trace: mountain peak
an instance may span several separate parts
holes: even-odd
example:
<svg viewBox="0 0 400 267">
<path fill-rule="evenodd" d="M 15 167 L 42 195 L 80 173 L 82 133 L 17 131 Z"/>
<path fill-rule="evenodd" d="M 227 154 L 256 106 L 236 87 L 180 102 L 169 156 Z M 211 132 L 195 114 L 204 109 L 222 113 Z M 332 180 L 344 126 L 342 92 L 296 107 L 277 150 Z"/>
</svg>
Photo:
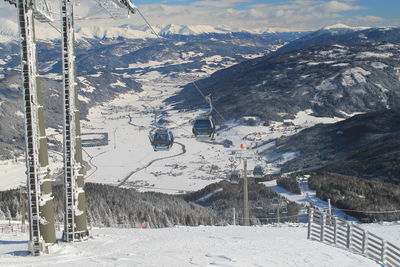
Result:
<svg viewBox="0 0 400 267">
<path fill-rule="evenodd" d="M 338 23 L 340 24 L 336 24 L 324 27 L 323 29 L 326 30 L 339 29 L 356 30 L 362 30 L 370 28 L 368 27 L 357 27 L 349 26 L 344 24 Z"/>
</svg>

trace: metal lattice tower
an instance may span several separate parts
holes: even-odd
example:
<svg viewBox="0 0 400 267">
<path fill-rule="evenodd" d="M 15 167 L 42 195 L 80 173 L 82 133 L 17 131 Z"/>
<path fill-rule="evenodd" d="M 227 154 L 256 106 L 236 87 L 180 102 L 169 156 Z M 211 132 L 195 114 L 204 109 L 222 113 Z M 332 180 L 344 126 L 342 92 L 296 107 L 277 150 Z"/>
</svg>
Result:
<svg viewBox="0 0 400 267">
<path fill-rule="evenodd" d="M 49 23 L 53 21 L 49 4 L 46 0 L 4 0 L 17 8 L 20 32 L 21 56 L 22 74 L 24 94 L 26 150 L 27 177 L 29 210 L 30 236 L 29 249 L 33 255 L 39 255 L 46 249 L 48 245 L 56 242 L 54 222 L 53 198 L 49 173 L 47 143 L 44 121 L 43 100 L 37 72 L 37 60 L 34 30 L 34 18 L 41 22 Z M 61 0 L 62 51 L 64 96 L 63 100 L 64 118 L 64 151 L 65 217 L 64 240 L 68 241 L 81 240 L 88 237 L 86 217 L 86 207 L 84 189 L 84 175 L 80 134 L 80 119 L 78 94 L 75 79 L 74 31 L 73 20 L 73 5 L 72 0 Z M 136 7 L 128 0 L 94 0 L 114 18 L 122 18 L 129 17 L 129 13 L 135 13 Z"/>
<path fill-rule="evenodd" d="M 73 0 L 61 0 L 61 21 L 62 43 L 62 58 L 63 80 L 64 93 L 63 98 L 64 120 L 64 185 L 65 203 L 64 230 L 63 239 L 67 241 L 85 240 L 88 236 L 86 217 L 86 207 L 84 189 L 84 173 L 82 155 L 79 106 L 78 93 L 75 80 L 76 74 L 75 65 L 74 42 L 74 23 Z M 134 13 L 136 8 L 129 0 L 95 0 L 102 7 L 114 18 L 120 18 L 129 16 L 129 13 Z"/>
<path fill-rule="evenodd" d="M 86 218 L 86 207 L 84 191 L 84 176 L 80 130 L 79 101 L 75 78 L 74 32 L 73 17 L 73 4 L 71 0 L 61 0 L 61 7 L 62 47 L 62 58 L 63 78 L 64 92 L 63 96 L 64 122 L 64 172 L 65 208 L 64 229 L 63 240 L 70 241 L 81 240 L 87 238 L 88 234 Z"/>
<path fill-rule="evenodd" d="M 21 64 L 22 70 L 22 83 L 24 99 L 26 154 L 28 203 L 30 237 L 29 248 L 30 252 L 34 255 L 39 255 L 46 250 L 47 246 L 56 242 L 54 222 L 54 213 L 51 180 L 49 174 L 48 161 L 47 140 L 45 132 L 43 104 L 42 94 L 37 69 L 37 59 L 34 28 L 34 17 L 41 21 L 50 21 L 51 18 L 47 4 L 39 6 L 46 1 L 8 0 L 4 0 L 17 7 L 20 33 Z"/>
</svg>

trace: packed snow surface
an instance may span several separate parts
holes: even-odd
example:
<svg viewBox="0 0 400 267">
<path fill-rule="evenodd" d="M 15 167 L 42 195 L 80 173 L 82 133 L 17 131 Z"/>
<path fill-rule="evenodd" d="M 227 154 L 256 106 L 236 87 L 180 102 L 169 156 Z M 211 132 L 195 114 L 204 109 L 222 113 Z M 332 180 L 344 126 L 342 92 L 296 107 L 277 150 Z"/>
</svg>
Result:
<svg viewBox="0 0 400 267">
<path fill-rule="evenodd" d="M 60 242 L 49 249 L 51 254 L 38 257 L 32 257 L 27 254 L 27 234 L 15 233 L 2 234 L 0 245 L 0 265 L 5 266 L 145 266 L 164 266 L 169 267 L 192 266 L 235 266 L 239 267 L 250 266 L 342 266 L 382 266 L 376 262 L 364 257 L 334 246 L 328 245 L 316 241 L 306 240 L 307 230 L 306 225 L 282 225 L 278 226 L 246 227 L 240 226 L 214 227 L 180 227 L 157 229 L 91 229 L 91 239 L 84 242 L 68 243 Z"/>
</svg>

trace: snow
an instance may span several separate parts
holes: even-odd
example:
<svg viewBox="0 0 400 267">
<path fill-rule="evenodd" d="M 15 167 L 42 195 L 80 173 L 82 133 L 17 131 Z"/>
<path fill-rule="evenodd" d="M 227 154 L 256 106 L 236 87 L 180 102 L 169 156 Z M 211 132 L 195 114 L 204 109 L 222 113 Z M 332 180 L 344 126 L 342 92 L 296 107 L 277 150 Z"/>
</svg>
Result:
<svg viewBox="0 0 400 267">
<path fill-rule="evenodd" d="M 25 157 L 24 156 L 11 160 L 6 160 L 0 161 L 0 190 L 7 190 L 16 188 L 20 186 L 26 186 L 26 166 Z M 53 151 L 49 151 L 49 162 L 50 174 L 52 175 L 60 171 L 62 164 L 62 157 L 61 153 Z"/>
<path fill-rule="evenodd" d="M 376 86 L 380 88 L 383 93 L 385 93 L 389 92 L 389 89 L 385 88 L 382 84 L 375 84 Z"/>
<path fill-rule="evenodd" d="M 239 55 L 246 59 L 252 59 L 264 56 L 266 54 L 261 53 L 259 54 L 241 54 Z"/>
<path fill-rule="evenodd" d="M 77 29 L 75 35 L 77 39 L 86 38 L 94 38 L 103 39 L 105 38 L 110 39 L 125 38 L 134 39 L 138 39 L 157 38 L 154 34 L 149 33 L 124 27 L 90 26 L 92 27 L 81 27 Z"/>
<path fill-rule="evenodd" d="M 222 192 L 223 190 L 223 188 L 219 188 L 209 193 L 203 197 L 202 197 L 195 201 L 196 202 L 203 202 L 205 201 L 215 194 L 219 192 Z"/>
<path fill-rule="evenodd" d="M 204 56 L 204 53 L 200 52 L 190 51 L 186 52 L 182 52 L 182 53 L 181 57 L 185 59 L 187 58 L 198 57 Z"/>
<path fill-rule="evenodd" d="M 86 26 L 76 27 L 75 37 L 77 40 L 92 39 L 115 39 L 119 38 L 142 39 L 146 39 L 157 38 L 149 27 L 144 25 L 138 25 L 128 24 L 117 26 L 105 24 L 101 26 Z M 197 35 L 214 33 L 221 34 L 230 34 L 236 32 L 244 32 L 254 34 L 265 34 L 277 32 L 298 32 L 303 30 L 283 28 L 259 28 L 255 29 L 235 28 L 227 26 L 195 25 L 186 25 L 168 24 L 166 25 L 154 25 L 153 27 L 157 34 L 162 35 L 178 34 L 181 35 Z M 18 26 L 15 21 L 6 19 L 0 19 L 0 42 L 7 42 L 17 40 L 18 36 Z M 60 39 L 59 33 L 56 30 L 49 26 L 42 24 L 35 30 L 37 39 L 45 40 Z M 181 41 L 179 45 L 184 44 Z"/>
<path fill-rule="evenodd" d="M 308 127 L 314 126 L 316 124 L 322 123 L 329 124 L 337 122 L 341 120 L 342 120 L 342 118 L 336 117 L 316 117 L 312 116 L 312 112 L 313 113 L 311 109 L 306 109 L 308 110 L 298 112 L 296 115 L 294 120 L 283 120 L 286 122 L 291 122 L 295 124 L 296 125 L 302 125 L 307 128 Z"/>
<path fill-rule="evenodd" d="M 295 225 L 259 226 L 248 227 L 238 226 L 214 227 L 207 226 L 193 227 L 178 227 L 159 229 L 90 229 L 91 237 L 88 241 L 72 243 L 60 242 L 50 248 L 50 254 L 34 257 L 27 255 L 27 234 L 15 233 L 8 233 L 2 234 L 0 250 L 0 262 L 6 266 L 115 266 L 164 266 L 168 267 L 185 266 L 280 266 L 380 266 L 380 264 L 358 254 L 353 254 L 347 250 L 307 239 L 307 229 L 305 225 L 299 224 Z"/>
<path fill-rule="evenodd" d="M 161 102 L 166 98 L 175 94 L 180 90 L 182 85 L 189 83 L 194 78 L 189 74 L 175 78 L 167 77 L 151 68 L 135 74 L 123 74 L 124 77 L 133 78 L 142 83 L 144 91 L 140 93 L 132 91 L 110 102 L 90 109 L 87 121 L 82 121 L 82 133 L 108 133 L 110 143 L 106 146 L 85 148 L 85 159 L 90 165 L 86 178 L 86 182 L 93 182 L 117 185 L 127 178 L 123 186 L 137 189 L 141 191 L 152 191 L 176 194 L 200 189 L 211 183 L 226 179 L 226 174 L 230 169 L 230 163 L 229 158 L 233 150 L 239 149 L 239 144 L 246 143 L 248 147 L 258 146 L 257 151 L 261 152 L 274 145 L 273 139 L 294 134 L 305 128 L 320 123 L 331 123 L 340 120 L 339 118 L 324 118 L 314 117 L 311 110 L 302 111 L 297 114 L 294 120 L 286 120 L 282 122 L 273 122 L 268 126 L 259 125 L 253 126 L 244 125 L 237 121 L 230 121 L 225 123 L 226 129 L 219 131 L 214 143 L 199 142 L 193 138 L 191 131 L 192 120 L 203 111 L 179 111 Z M 162 106 L 167 113 L 166 119 L 172 122 L 167 126 L 171 128 L 174 134 L 176 142 L 170 151 L 154 152 L 148 140 L 148 134 L 152 126 L 154 108 L 159 109 Z M 10 175 L 0 175 L 0 188 L 5 189 L 16 187 L 24 183 L 24 176 L 25 167 L 23 162 L 0 167 L 0 174 L 14 172 Z M 269 173 L 277 173 L 280 169 L 279 165 L 285 160 L 281 157 L 293 156 L 297 154 L 289 154 L 276 156 L 277 162 L 272 162 L 266 156 L 262 159 L 264 166 Z M 61 154 L 50 151 L 51 162 L 50 167 L 53 173 L 60 171 L 62 163 Z M 91 92 L 95 89 L 85 77 L 77 77 L 83 85 L 82 91 Z M 49 137 L 61 141 L 62 137 L 60 132 L 48 129 Z M 233 141 L 233 148 L 226 148 L 221 144 L 226 139 Z M 252 160 L 248 162 L 249 169 L 254 167 L 255 162 Z M 150 62 L 153 67 L 166 62 Z M 183 145 L 187 153 L 180 155 L 183 151 Z M 160 160 L 160 158 L 173 156 L 165 160 Z M 284 123 L 293 123 L 293 125 L 284 125 Z M 195 78 L 200 78 L 197 72 Z"/>
<path fill-rule="evenodd" d="M 209 184 L 226 178 L 226 174 L 230 169 L 230 163 L 229 158 L 231 151 L 239 149 L 239 144 L 246 143 L 248 147 L 252 147 L 251 143 L 259 146 L 261 141 L 270 140 L 286 135 L 290 135 L 318 123 L 333 123 L 341 118 L 320 118 L 312 116 L 312 110 L 299 112 L 294 120 L 285 120 L 285 122 L 292 122 L 294 126 L 286 126 L 281 122 L 273 122 L 268 126 L 248 126 L 236 121 L 225 122 L 227 129 L 219 132 L 214 144 L 199 142 L 192 137 L 191 124 L 193 119 L 203 111 L 176 111 L 161 101 L 181 90 L 180 86 L 190 81 L 191 77 L 168 78 L 156 71 L 150 71 L 141 75 L 137 74 L 130 75 L 142 83 L 144 91 L 140 93 L 133 92 L 123 95 L 111 102 L 89 109 L 88 121 L 82 121 L 82 133 L 105 132 L 109 134 L 109 145 L 100 147 L 89 147 L 84 149 L 91 156 L 85 158 L 92 166 L 87 175 L 87 181 L 117 185 L 127 177 L 127 182 L 123 186 L 137 189 L 141 191 L 154 191 L 175 194 L 190 191 L 198 190 Z M 168 126 L 172 129 L 176 142 L 170 151 L 154 152 L 148 140 L 148 133 L 153 122 L 153 110 L 162 107 L 168 114 L 166 119 L 172 121 Z M 294 154 L 279 155 L 276 163 L 272 162 L 265 164 L 270 173 L 277 173 L 280 169 L 278 165 L 298 154 Z M 221 143 L 226 139 L 231 140 L 234 144 L 233 148 L 224 148 Z M 262 145 L 257 150 L 261 152 L 267 147 Z M 185 146 L 186 153 L 179 155 L 183 151 L 181 144 Z M 249 170 L 255 164 L 252 160 L 249 164 Z M 168 160 L 156 160 L 162 158 L 171 156 Z M 213 164 L 219 168 L 213 169 Z"/>
<path fill-rule="evenodd" d="M 384 69 L 388 67 L 389 66 L 381 62 L 373 62 L 372 61 L 371 66 L 377 69 Z"/>
<path fill-rule="evenodd" d="M 333 64 L 337 62 L 335 61 L 322 61 L 320 62 L 308 62 L 307 65 L 310 66 L 316 66 L 322 64 Z"/>
<path fill-rule="evenodd" d="M 144 85 L 142 93 L 130 92 L 108 103 L 89 109 L 88 121 L 82 121 L 82 132 L 95 134 L 101 132 L 109 133 L 109 145 L 85 148 L 85 159 L 91 166 L 85 181 L 118 185 L 125 177 L 128 181 L 122 186 L 144 191 L 152 191 L 177 194 L 200 189 L 209 184 L 225 179 L 230 164 L 229 157 L 238 150 L 239 144 L 244 143 L 249 147 L 258 147 L 242 152 L 254 157 L 258 152 L 268 174 L 280 172 L 280 165 L 298 156 L 300 152 L 292 151 L 272 156 L 261 153 L 275 145 L 274 139 L 294 134 L 318 123 L 333 123 L 343 119 L 314 117 L 311 110 L 300 111 L 293 120 L 272 123 L 268 126 L 248 126 L 236 121 L 225 122 L 226 129 L 219 131 L 215 143 L 199 142 L 192 137 L 191 128 L 192 120 L 203 111 L 176 111 L 161 101 L 179 92 L 181 86 L 193 80 L 191 76 L 181 76 L 172 79 L 150 69 L 166 64 L 182 64 L 183 60 L 158 62 L 151 61 L 146 63 L 130 64 L 129 68 L 150 68 L 149 72 L 123 75 L 136 79 Z M 90 241 L 71 244 L 61 242 L 50 249 L 52 254 L 41 257 L 25 257 L 27 234 L 15 233 L 2 233 L 0 244 L 0 264 L 22 266 L 32 265 L 91 266 L 96 264 L 126 266 L 187 266 L 191 265 L 206 266 L 214 265 L 221 266 L 316 266 L 380 266 L 376 262 L 335 247 L 306 239 L 306 229 L 304 225 L 282 225 L 257 227 L 178 227 L 162 229 L 92 229 Z M 148 133 L 153 122 L 153 109 L 162 107 L 166 111 L 176 142 L 170 151 L 154 152 L 148 141 Z M 0 161 L 0 189 L 5 190 L 26 184 L 25 161 L 22 157 L 15 160 Z M 294 195 L 277 186 L 275 180 L 264 184 L 291 200 L 303 204 L 311 203 L 325 209 L 327 204 L 316 197 L 315 191 L 310 190 L 306 184 L 302 183 L 303 195 Z M 51 174 L 62 170 L 62 154 L 49 150 Z M 361 68 L 349 69 L 344 75 L 362 83 L 364 76 L 371 74 Z M 92 93 L 95 89 L 84 77 L 77 77 L 85 86 L 81 90 Z M 234 59 L 216 56 L 207 58 L 206 63 L 211 64 Z M 47 129 L 48 137 L 62 141 L 62 135 L 55 129 Z M 383 235 L 390 237 L 386 230 L 389 225 L 369 226 Z M 232 140 L 234 148 L 225 148 L 220 143 L 226 139 Z M 217 67 L 204 66 L 206 73 L 213 73 Z M 399 231 L 400 225 L 390 225 L 391 231 Z M 109 86 L 126 86 L 123 82 L 117 81 Z M 187 53 L 181 57 L 185 59 L 199 55 Z M 250 170 L 257 161 L 253 159 L 247 163 Z M 322 90 L 329 84 L 320 84 Z M 221 188 L 202 199 L 209 197 Z M 79 96 L 84 101 L 90 100 Z"/>
<path fill-rule="evenodd" d="M 329 78 L 328 80 L 323 80 L 320 85 L 319 85 L 315 88 L 318 90 L 326 91 L 327 90 L 335 90 L 337 89 L 337 85 L 333 83 L 332 82 Z"/>
<path fill-rule="evenodd" d="M 118 87 L 116 86 L 121 87 L 127 87 L 127 85 L 125 83 L 118 80 L 117 82 L 110 84 L 110 87 Z"/>
<path fill-rule="evenodd" d="M 24 118 L 24 114 L 20 111 L 19 110 L 15 112 L 15 114 L 17 117 Z"/>
<path fill-rule="evenodd" d="M 119 38 L 142 39 L 157 38 L 149 28 L 149 27 L 142 25 L 137 26 L 129 24 L 118 26 L 109 25 L 95 26 L 77 27 L 76 30 L 75 36 L 77 40 L 97 38 L 95 39 L 115 39 Z M 225 34 L 229 34 L 233 32 L 246 32 L 254 34 L 263 34 L 271 32 L 294 32 L 299 30 L 281 28 L 271 29 L 247 29 L 241 28 L 236 29 L 225 26 L 195 25 L 183 25 L 170 24 L 166 25 L 157 25 L 153 27 L 158 34 L 165 35 L 173 34 L 186 35 L 197 35 L 213 33 Z M 0 42 L 7 42 L 18 39 L 18 28 L 17 23 L 11 20 L 2 19 L 0 25 Z M 58 32 L 52 28 L 46 25 L 41 25 L 36 30 L 37 39 L 48 40 L 60 38 Z"/>
<path fill-rule="evenodd" d="M 336 63 L 338 64 L 333 64 L 332 67 L 345 67 L 351 65 L 348 63 Z"/>
<path fill-rule="evenodd" d="M 343 24 L 337 23 L 339 24 L 336 24 L 324 27 L 323 29 L 327 30 L 338 29 L 345 29 L 358 31 L 361 30 L 370 29 L 367 27 L 354 27 Z"/>
<path fill-rule="evenodd" d="M 299 186 L 300 184 L 301 194 L 294 194 L 279 186 L 277 184 L 276 180 L 266 181 L 268 182 L 263 182 L 264 185 L 272 190 L 273 190 L 289 200 L 297 203 L 303 206 L 308 206 L 312 205 L 320 209 L 324 210 L 328 210 L 328 202 L 322 200 L 317 197 L 315 190 L 310 189 L 308 185 L 308 181 L 309 175 L 307 175 L 298 178 Z M 359 221 L 355 218 L 347 215 L 343 212 L 332 205 L 332 209 L 335 213 L 338 218 L 345 219 L 349 221 L 357 222 Z"/>
<path fill-rule="evenodd" d="M 346 117 L 349 118 L 355 116 L 355 115 L 364 114 L 364 112 L 359 112 L 349 113 L 351 114 L 344 112 L 346 111 L 338 111 Z"/>
<path fill-rule="evenodd" d="M 10 83 L 9 88 L 13 89 L 17 89 L 21 86 L 18 84 L 11 84 Z"/>
<path fill-rule="evenodd" d="M 78 95 L 78 99 L 83 102 L 88 103 L 90 102 L 90 99 L 87 97 L 81 96 L 83 95 Z"/>
<path fill-rule="evenodd" d="M 132 63 L 128 65 L 128 69 L 136 69 L 155 68 L 170 65 L 179 65 L 181 64 L 193 62 L 194 61 L 178 59 L 176 60 L 165 60 L 161 62 L 157 61 L 153 61 L 151 60 L 147 62 L 144 62 Z"/>
<path fill-rule="evenodd" d="M 368 52 L 360 52 L 356 57 L 361 59 L 370 58 L 389 58 L 393 56 L 393 54 L 389 52 L 385 53 Z"/>
<path fill-rule="evenodd" d="M 366 79 L 365 76 L 367 76 L 371 74 L 370 72 L 358 67 L 354 68 L 348 69 L 342 74 L 342 85 L 345 86 L 352 86 L 356 84 L 357 83 L 366 83 Z"/>
<path fill-rule="evenodd" d="M 398 49 L 399 45 L 390 43 L 385 43 L 387 44 L 384 44 L 377 46 L 377 49 L 381 50 L 394 49 Z"/>
<path fill-rule="evenodd" d="M 1 190 L 6 190 L 14 188 L 21 186 L 26 186 L 26 177 L 25 173 L 26 169 L 26 164 L 24 158 L 20 158 L 16 160 L 10 160 L 0 161 L 0 186 Z"/>
<path fill-rule="evenodd" d="M 231 57 L 224 57 L 217 55 L 212 55 L 214 56 L 207 57 L 203 59 L 207 64 L 214 63 L 222 62 L 224 60 L 229 60 L 234 61 L 235 59 Z"/>
<path fill-rule="evenodd" d="M 90 84 L 90 83 L 86 78 L 82 76 L 78 76 L 77 79 L 82 83 L 84 87 L 83 88 L 81 85 L 80 90 L 87 93 L 92 93 L 96 88 Z"/>
<path fill-rule="evenodd" d="M 390 242 L 400 247 L 400 222 L 398 221 L 396 222 L 382 222 L 370 224 L 363 224 L 362 227 L 367 230 L 377 235 L 385 240 Z"/>
<path fill-rule="evenodd" d="M 208 25 L 183 25 L 169 24 L 159 30 L 159 34 L 171 34 L 190 35 L 194 35 L 212 33 L 221 33 L 221 34 L 230 32 L 231 31 L 219 28 L 218 28 Z"/>
</svg>

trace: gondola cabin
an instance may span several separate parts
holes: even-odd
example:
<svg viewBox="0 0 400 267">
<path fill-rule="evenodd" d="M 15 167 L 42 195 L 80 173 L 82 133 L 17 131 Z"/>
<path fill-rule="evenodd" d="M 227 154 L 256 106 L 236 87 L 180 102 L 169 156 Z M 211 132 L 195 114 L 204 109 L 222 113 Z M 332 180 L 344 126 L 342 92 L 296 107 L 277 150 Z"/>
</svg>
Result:
<svg viewBox="0 0 400 267">
<path fill-rule="evenodd" d="M 256 165 L 253 170 L 253 176 L 258 177 L 260 177 L 264 176 L 264 172 L 262 166 L 260 165 Z"/>
<path fill-rule="evenodd" d="M 240 180 L 241 176 L 241 174 L 239 170 L 234 170 L 236 171 L 233 171 L 229 173 L 228 174 L 228 179 L 231 183 L 238 184 Z"/>
<path fill-rule="evenodd" d="M 154 151 L 164 151 L 168 150 L 172 147 L 174 142 L 174 138 L 172 132 L 169 130 L 165 128 L 158 128 L 151 134 L 150 135 L 150 140 L 153 147 Z"/>
<path fill-rule="evenodd" d="M 215 130 L 215 124 L 213 120 L 211 115 L 204 115 L 197 117 L 193 125 L 192 131 L 196 138 L 208 138 L 212 139 L 214 138 Z"/>
</svg>

